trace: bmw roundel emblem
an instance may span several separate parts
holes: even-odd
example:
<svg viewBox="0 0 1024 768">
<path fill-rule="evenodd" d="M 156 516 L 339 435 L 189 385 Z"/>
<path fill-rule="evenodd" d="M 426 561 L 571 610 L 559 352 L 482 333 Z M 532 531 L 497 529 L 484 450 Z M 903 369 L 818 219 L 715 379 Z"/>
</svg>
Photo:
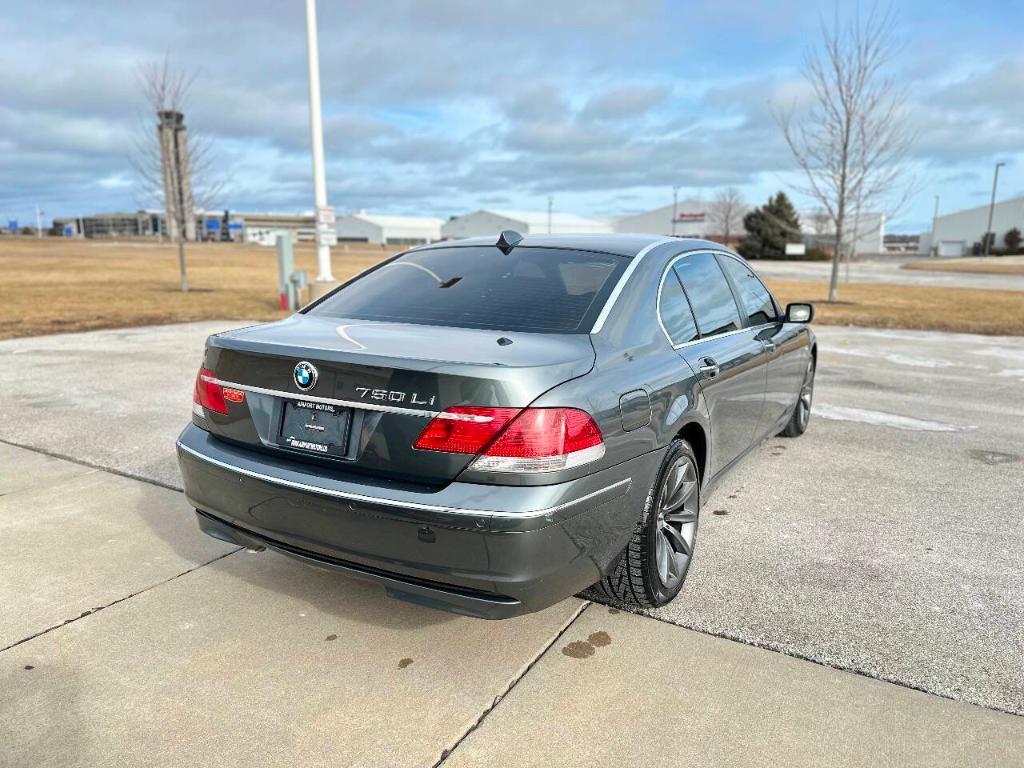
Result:
<svg viewBox="0 0 1024 768">
<path fill-rule="evenodd" d="M 316 368 L 309 362 L 303 361 L 296 364 L 293 373 L 293 378 L 296 385 L 300 390 L 307 391 L 313 388 L 317 382 L 318 372 Z"/>
</svg>

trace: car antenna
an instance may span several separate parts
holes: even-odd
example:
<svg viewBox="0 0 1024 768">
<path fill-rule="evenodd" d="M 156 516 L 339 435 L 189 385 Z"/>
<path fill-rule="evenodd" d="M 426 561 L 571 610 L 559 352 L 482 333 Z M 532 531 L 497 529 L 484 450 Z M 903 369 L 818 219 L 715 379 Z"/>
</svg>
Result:
<svg viewBox="0 0 1024 768">
<path fill-rule="evenodd" d="M 496 245 L 506 256 L 524 237 L 520 234 L 512 230 L 503 230 L 500 234 Z"/>
</svg>

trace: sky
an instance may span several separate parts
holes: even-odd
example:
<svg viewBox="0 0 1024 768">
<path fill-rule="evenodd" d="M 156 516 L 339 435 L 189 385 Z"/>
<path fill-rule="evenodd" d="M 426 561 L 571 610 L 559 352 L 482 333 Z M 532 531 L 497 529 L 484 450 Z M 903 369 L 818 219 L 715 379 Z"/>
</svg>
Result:
<svg viewBox="0 0 1024 768">
<path fill-rule="evenodd" d="M 805 207 L 800 178 L 772 110 L 807 103 L 808 89 L 800 70 L 806 50 L 821 43 L 820 18 L 850 13 L 855 4 L 744 0 L 624 0 L 488 2 L 473 0 L 319 2 L 319 33 L 329 202 L 339 210 L 449 217 L 482 207 L 543 210 L 550 195 L 555 209 L 592 217 L 625 214 L 671 203 L 673 185 L 682 199 L 710 199 L 725 186 L 735 186 L 752 205 L 784 189 Z M 113 1 L 24 3 L 0 0 L 4 31 L 0 52 L 0 220 L 34 224 L 37 204 L 48 218 L 159 206 L 145 193 L 131 162 L 137 140 L 155 127 L 139 85 L 139 68 L 168 58 L 171 68 L 196 75 L 185 114 L 189 130 L 211 142 L 210 180 L 225 183 L 209 208 L 296 212 L 313 208 L 304 9 L 302 0 L 181 0 L 171 3 Z M 994 163 L 1002 160 L 998 199 L 1024 195 L 1024 2 L 911 0 L 894 4 L 901 48 L 887 72 L 907 87 L 907 116 L 917 136 L 905 174 L 916 193 L 889 221 L 890 233 L 928 230 L 938 194 L 941 213 L 989 203 Z"/>
</svg>

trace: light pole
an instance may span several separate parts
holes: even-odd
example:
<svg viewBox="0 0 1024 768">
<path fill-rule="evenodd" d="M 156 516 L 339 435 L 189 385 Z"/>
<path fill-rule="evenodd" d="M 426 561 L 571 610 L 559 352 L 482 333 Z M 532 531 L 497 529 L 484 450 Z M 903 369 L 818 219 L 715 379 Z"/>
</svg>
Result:
<svg viewBox="0 0 1024 768">
<path fill-rule="evenodd" d="M 672 214 L 671 233 L 674 238 L 676 236 L 678 199 L 678 192 L 679 186 L 673 186 L 673 201 Z"/>
<path fill-rule="evenodd" d="M 934 256 L 938 256 L 938 246 L 936 240 L 936 234 L 937 218 L 940 200 L 940 195 L 935 195 L 935 203 L 933 215 L 933 223 L 931 237 L 930 250 Z"/>
<path fill-rule="evenodd" d="M 326 230 L 334 225 L 333 210 L 328 209 L 325 176 L 319 69 L 318 38 L 315 0 L 306 0 L 306 19 L 311 139 L 316 215 L 317 259 L 318 269 L 317 282 L 335 282 L 331 269 L 330 250 L 331 234 Z"/>
<path fill-rule="evenodd" d="M 1005 165 L 1005 162 L 997 162 L 995 166 L 994 173 L 992 193 L 986 230 L 984 237 L 985 241 L 984 255 L 988 257 L 991 243 L 995 240 L 995 235 L 992 231 L 992 226 L 996 193 L 999 172 L 999 168 Z"/>
<path fill-rule="evenodd" d="M 552 219 L 553 197 L 549 195 L 548 199 L 547 222 L 547 233 L 550 235 L 552 232 Z"/>
</svg>

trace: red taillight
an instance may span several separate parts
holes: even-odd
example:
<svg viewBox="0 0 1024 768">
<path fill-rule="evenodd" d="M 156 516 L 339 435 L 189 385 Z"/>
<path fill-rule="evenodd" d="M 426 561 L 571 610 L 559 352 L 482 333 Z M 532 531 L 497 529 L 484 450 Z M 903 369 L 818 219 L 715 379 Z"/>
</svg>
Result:
<svg viewBox="0 0 1024 768">
<path fill-rule="evenodd" d="M 215 377 L 212 371 L 202 368 L 197 375 L 194 391 L 194 403 L 199 405 L 203 408 L 221 414 L 227 414 L 227 401 L 238 403 L 244 401 L 244 392 L 237 389 L 225 388 L 214 381 Z"/>
<path fill-rule="evenodd" d="M 496 472 L 542 472 L 568 468 L 593 461 L 604 455 L 604 446 L 600 430 L 588 413 L 573 408 L 483 408 L 458 406 L 446 410 L 430 422 L 415 444 L 415 448 L 450 452 L 480 454 L 471 466 L 475 469 Z"/>
<path fill-rule="evenodd" d="M 498 408 L 455 406 L 446 410 L 431 420 L 413 445 L 415 449 L 470 454 L 477 454 L 486 447 L 508 422 L 521 412 L 519 408 Z"/>
</svg>

